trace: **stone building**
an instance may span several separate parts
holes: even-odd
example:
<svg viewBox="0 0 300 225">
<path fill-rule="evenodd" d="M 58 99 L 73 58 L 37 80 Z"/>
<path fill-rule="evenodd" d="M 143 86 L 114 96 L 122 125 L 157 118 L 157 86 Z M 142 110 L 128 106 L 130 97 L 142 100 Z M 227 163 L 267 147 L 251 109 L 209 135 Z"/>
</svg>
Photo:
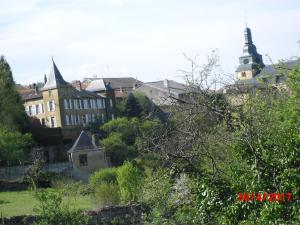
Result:
<svg viewBox="0 0 300 225">
<path fill-rule="evenodd" d="M 184 99 L 184 97 L 187 92 L 187 87 L 184 85 L 175 81 L 166 79 L 165 80 L 143 83 L 140 87 L 136 88 L 136 92 L 143 94 L 149 98 L 153 103 L 162 108 L 167 107 L 173 104 L 173 103 Z"/>
<path fill-rule="evenodd" d="M 60 128 L 64 140 L 65 139 L 75 139 L 78 135 L 83 127 L 91 123 L 98 121 L 103 123 L 106 121 L 114 118 L 114 104 L 111 104 L 115 101 L 113 92 L 108 95 L 102 93 L 98 93 L 74 87 L 64 80 L 54 61 L 53 62 L 48 77 L 45 76 L 45 84 L 39 91 L 36 85 L 33 89 L 18 88 L 24 102 L 25 110 L 29 116 L 39 121 L 42 126 L 48 128 Z"/>
<path fill-rule="evenodd" d="M 104 149 L 96 144 L 94 136 L 88 135 L 86 131 L 81 131 L 80 135 L 75 142 L 72 147 L 68 152 L 69 156 L 69 160 L 72 165 L 72 175 L 83 180 L 87 180 L 90 174 L 102 168 L 105 168 L 109 166 L 109 159 L 106 157 Z"/>
</svg>

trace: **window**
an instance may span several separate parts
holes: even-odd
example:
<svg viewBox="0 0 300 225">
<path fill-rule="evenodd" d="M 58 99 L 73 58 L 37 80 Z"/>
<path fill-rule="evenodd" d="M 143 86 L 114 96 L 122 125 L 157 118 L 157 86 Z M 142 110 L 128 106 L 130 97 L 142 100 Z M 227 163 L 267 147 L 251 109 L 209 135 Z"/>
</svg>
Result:
<svg viewBox="0 0 300 225">
<path fill-rule="evenodd" d="M 88 165 L 87 158 L 87 154 L 80 154 L 79 157 L 79 165 L 82 166 L 87 166 Z"/>
<path fill-rule="evenodd" d="M 53 100 L 51 101 L 49 101 L 48 104 L 48 111 L 50 112 L 55 111 L 55 105 Z"/>
<path fill-rule="evenodd" d="M 81 124 L 80 117 L 80 115 L 77 115 L 77 124 Z"/>
<path fill-rule="evenodd" d="M 86 119 L 85 115 L 82 115 L 82 124 L 85 125 L 86 123 Z"/>
<path fill-rule="evenodd" d="M 74 104 L 74 109 L 78 109 L 78 103 L 77 99 L 75 99 L 73 100 Z"/>
<path fill-rule="evenodd" d="M 73 107 L 72 103 L 72 99 L 69 99 L 69 108 L 72 109 Z"/>
<path fill-rule="evenodd" d="M 82 100 L 80 100 L 80 105 L 81 107 L 79 108 L 84 109 L 84 101 Z"/>
<path fill-rule="evenodd" d="M 51 128 L 55 128 L 56 126 L 56 121 L 55 117 L 50 117 L 50 126 Z"/>
<path fill-rule="evenodd" d="M 97 99 L 97 108 L 100 109 L 101 109 L 101 99 Z"/>
<path fill-rule="evenodd" d="M 42 102 L 41 107 L 41 112 L 44 113 L 44 104 Z"/>
<path fill-rule="evenodd" d="M 46 118 L 42 118 L 40 121 L 41 121 L 41 124 L 44 128 L 46 126 L 45 119 Z"/>
<path fill-rule="evenodd" d="M 35 109 L 37 115 L 38 114 L 40 113 L 40 109 L 38 103 L 36 106 L 35 104 L 36 111 Z"/>
<path fill-rule="evenodd" d="M 70 125 L 70 120 L 69 115 L 65 115 L 65 121 L 67 126 Z"/>
<path fill-rule="evenodd" d="M 84 99 L 84 109 L 88 109 L 88 100 L 86 99 Z"/>
<path fill-rule="evenodd" d="M 242 72 L 242 77 L 246 77 L 246 72 Z"/>
<path fill-rule="evenodd" d="M 68 100 L 66 99 L 64 99 L 64 108 L 66 109 L 70 108 L 68 106 Z"/>
<path fill-rule="evenodd" d="M 32 115 L 32 106 L 29 106 L 28 111 L 29 115 Z"/>
</svg>

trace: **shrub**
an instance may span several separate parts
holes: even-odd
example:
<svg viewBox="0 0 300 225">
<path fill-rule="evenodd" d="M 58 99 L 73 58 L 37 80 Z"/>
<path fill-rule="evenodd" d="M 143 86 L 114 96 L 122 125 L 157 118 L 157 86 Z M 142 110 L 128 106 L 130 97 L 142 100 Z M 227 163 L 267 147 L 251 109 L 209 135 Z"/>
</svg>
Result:
<svg viewBox="0 0 300 225">
<path fill-rule="evenodd" d="M 130 162 L 126 161 L 122 166 L 117 169 L 117 182 L 119 187 L 120 197 L 121 201 L 124 203 L 128 202 L 137 201 L 139 195 L 141 190 L 142 182 L 143 177 L 141 171 Z"/>
<path fill-rule="evenodd" d="M 46 191 L 36 192 L 35 196 L 38 200 L 38 204 L 35 209 L 35 211 L 38 215 L 38 220 L 34 225 L 84 225 L 88 224 L 89 217 L 83 215 L 81 210 L 71 209 L 69 205 L 63 202 L 63 193 L 56 191 L 50 191 Z"/>
<path fill-rule="evenodd" d="M 117 176 L 116 172 L 116 168 L 106 168 L 101 170 L 100 170 L 94 173 L 94 174 L 90 176 L 89 181 L 90 186 L 95 190 L 95 189 L 98 185 L 105 184 L 111 184 L 116 183 L 116 176 Z"/>
<path fill-rule="evenodd" d="M 95 189 L 94 196 L 96 203 L 99 207 L 102 206 L 106 206 L 115 205 L 120 203 L 119 190 L 117 184 L 113 183 L 101 183 L 103 184 L 98 184 Z"/>
</svg>

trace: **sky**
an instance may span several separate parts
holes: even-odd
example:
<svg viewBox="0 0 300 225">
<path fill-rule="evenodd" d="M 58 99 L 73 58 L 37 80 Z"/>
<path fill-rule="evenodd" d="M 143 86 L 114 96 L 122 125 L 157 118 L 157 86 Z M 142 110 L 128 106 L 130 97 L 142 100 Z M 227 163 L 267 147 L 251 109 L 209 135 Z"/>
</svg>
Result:
<svg viewBox="0 0 300 225">
<path fill-rule="evenodd" d="M 207 57 L 215 49 L 220 58 L 220 64 L 224 73 L 233 74 L 238 64 L 238 57 L 242 55 L 244 39 L 245 17 L 252 32 L 253 40 L 259 53 L 263 55 L 265 64 L 270 64 L 270 57 L 273 62 L 283 59 L 299 56 L 300 46 L 298 42 L 300 38 L 299 22 L 300 18 L 300 0 L 213 0 L 207 1 L 199 0 L 29 0 L 0 0 L 0 54 L 5 56 L 12 69 L 14 77 L 17 83 L 27 84 L 42 81 L 44 74 L 49 74 L 52 56 L 66 81 L 81 80 L 86 77 L 135 77 L 143 82 L 165 79 L 170 79 L 182 82 L 182 75 L 181 70 L 190 70 L 190 64 L 183 55 L 193 58 L 197 56 L 199 64 L 205 64 Z"/>
</svg>

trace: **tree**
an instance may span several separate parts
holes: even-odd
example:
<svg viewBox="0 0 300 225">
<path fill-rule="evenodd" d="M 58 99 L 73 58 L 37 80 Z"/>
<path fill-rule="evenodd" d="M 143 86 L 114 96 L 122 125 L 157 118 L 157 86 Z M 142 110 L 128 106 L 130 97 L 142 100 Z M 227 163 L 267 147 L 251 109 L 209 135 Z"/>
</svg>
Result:
<svg viewBox="0 0 300 225">
<path fill-rule="evenodd" d="M 130 162 L 126 161 L 122 166 L 117 169 L 117 182 L 119 187 L 120 197 L 121 201 L 125 203 L 135 201 L 137 201 L 141 191 L 142 180 L 143 178 L 141 171 Z"/>
<path fill-rule="evenodd" d="M 19 131 L 24 132 L 28 130 L 29 121 L 24 109 L 20 96 L 16 90 L 15 82 L 14 82 L 11 70 L 9 65 L 2 55 L 0 58 L 0 125 L 2 129 L 13 131 Z"/>
<path fill-rule="evenodd" d="M 128 95 L 125 107 L 125 116 L 127 116 L 129 118 L 137 117 L 140 118 L 141 116 L 141 112 L 142 112 L 140 104 L 138 102 L 135 97 L 132 93 L 128 93 L 130 94 Z"/>
<path fill-rule="evenodd" d="M 0 165 L 14 164 L 19 162 L 20 161 L 24 160 L 26 151 L 32 144 L 31 134 L 25 134 L 24 135 L 18 132 L 9 131 L 2 129 L 0 129 Z"/>
<path fill-rule="evenodd" d="M 262 83 L 259 89 L 247 87 L 249 92 L 237 89 L 235 96 L 243 104 L 239 106 L 229 104 L 228 95 L 223 95 L 212 90 L 218 80 L 217 63 L 217 58 L 211 57 L 206 65 L 200 67 L 193 59 L 189 59 L 192 65 L 192 71 L 185 73 L 189 92 L 183 102 L 172 106 L 172 116 L 164 128 L 163 132 L 155 142 L 155 148 L 150 148 L 164 159 L 161 166 L 166 169 L 168 175 L 166 181 L 170 182 L 172 191 L 176 186 L 176 180 L 180 178 L 182 174 L 186 174 L 190 182 L 190 191 L 187 197 L 192 200 L 190 205 L 167 201 L 164 209 L 152 204 L 155 200 L 165 196 L 153 196 L 153 199 L 146 199 L 145 203 L 152 207 L 152 222 L 158 214 L 161 219 L 157 224 L 269 224 L 298 224 L 300 220 L 300 211 L 296 201 L 281 204 L 277 202 L 238 202 L 237 193 L 283 193 L 292 192 L 294 196 L 298 194 L 300 181 L 299 176 L 300 141 L 299 137 L 300 117 L 299 113 L 300 89 L 300 66 L 293 69 L 284 69 L 280 74 L 288 75 L 288 89 Z M 144 195 L 151 193 L 153 186 L 149 185 L 148 190 L 144 189 Z M 150 140 L 145 138 L 145 146 Z"/>
</svg>

